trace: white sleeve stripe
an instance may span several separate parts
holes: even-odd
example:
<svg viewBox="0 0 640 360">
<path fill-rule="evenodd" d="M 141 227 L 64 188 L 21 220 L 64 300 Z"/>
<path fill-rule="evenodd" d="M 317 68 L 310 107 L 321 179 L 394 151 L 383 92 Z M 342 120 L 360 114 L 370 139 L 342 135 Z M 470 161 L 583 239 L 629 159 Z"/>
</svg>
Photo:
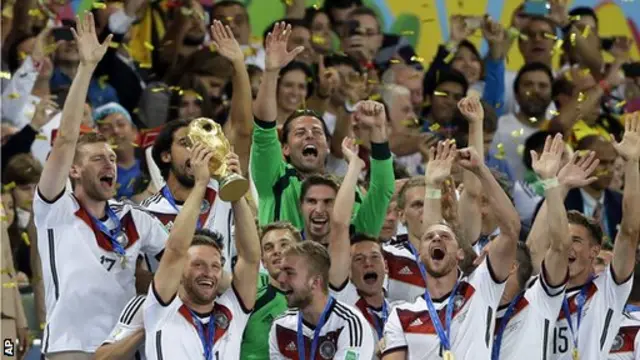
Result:
<svg viewBox="0 0 640 360">
<path fill-rule="evenodd" d="M 609 308 L 606 315 L 605 322 L 601 336 L 600 341 L 600 350 L 602 350 L 607 339 L 607 337 L 612 318 L 614 312 L 613 309 Z"/>
<path fill-rule="evenodd" d="M 349 325 L 350 343 L 352 347 L 361 347 L 363 340 L 363 328 L 362 323 L 355 313 L 349 309 L 338 303 L 336 303 L 335 308 L 336 314 L 341 318 L 347 321 Z"/>
<path fill-rule="evenodd" d="M 129 302 L 123 311 L 119 320 L 120 323 L 128 325 L 130 324 L 133 318 L 138 311 L 142 305 L 146 297 L 141 295 L 135 298 Z"/>
</svg>

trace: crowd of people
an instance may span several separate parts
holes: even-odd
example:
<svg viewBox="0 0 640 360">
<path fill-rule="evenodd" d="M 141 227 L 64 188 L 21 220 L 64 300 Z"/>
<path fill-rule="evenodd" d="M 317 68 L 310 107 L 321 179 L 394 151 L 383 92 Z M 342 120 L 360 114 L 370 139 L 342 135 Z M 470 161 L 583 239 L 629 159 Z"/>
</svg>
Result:
<svg viewBox="0 0 640 360">
<path fill-rule="evenodd" d="M 359 0 L 325 0 L 322 6 L 305 7 L 305 0 L 283 0 L 286 16 L 265 29 L 261 42 L 253 41 L 251 20 L 243 2 L 223 0 L 204 7 L 199 0 L 129 0 L 100 2 L 73 20 L 57 16 L 65 0 L 15 0 L 2 2 L 2 326 L 5 355 L 24 357 L 37 336 L 43 360 L 112 359 L 298 360 L 537 359 L 640 359 L 640 136 L 640 64 L 630 58 L 632 41 L 622 36 L 600 39 L 597 14 L 588 7 L 568 8 L 566 0 L 550 0 L 542 14 L 525 1 L 515 11 L 508 29 L 488 16 L 451 16 L 449 36 L 431 60 L 420 58 L 404 36 L 384 33 L 378 14 Z M 516 73 L 506 70 L 506 53 L 516 43 L 526 63 Z M 479 32 L 489 46 L 484 56 L 469 39 Z M 36 303 L 32 314 L 25 310 L 21 296 L 32 291 Z M 29 316 L 41 326 L 28 328 Z"/>
</svg>

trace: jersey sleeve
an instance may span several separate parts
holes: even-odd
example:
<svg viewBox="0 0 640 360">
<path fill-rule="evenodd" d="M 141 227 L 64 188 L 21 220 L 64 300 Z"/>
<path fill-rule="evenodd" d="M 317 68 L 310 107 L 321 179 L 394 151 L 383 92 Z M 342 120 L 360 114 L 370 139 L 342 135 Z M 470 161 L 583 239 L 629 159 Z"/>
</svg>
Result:
<svg viewBox="0 0 640 360">
<path fill-rule="evenodd" d="M 330 294 L 337 300 L 346 304 L 353 306 L 358 302 L 359 296 L 356 288 L 354 284 L 348 279 L 347 279 L 344 285 L 340 288 L 335 288 L 329 285 Z"/>
<path fill-rule="evenodd" d="M 277 327 L 276 321 L 274 321 L 270 329 L 269 336 L 269 356 L 270 360 L 286 360 L 286 358 L 281 354 L 279 350 L 277 337 L 276 332 L 276 325 Z"/>
<path fill-rule="evenodd" d="M 545 269 L 544 260 L 541 267 L 540 275 L 535 279 L 533 284 L 525 291 L 525 297 L 532 306 L 543 315 L 545 319 L 554 320 L 557 318 L 561 308 L 566 288 L 566 282 L 568 279 L 568 272 L 564 282 L 559 287 L 552 287 L 548 284 L 546 268 Z"/>
<path fill-rule="evenodd" d="M 143 317 L 143 307 L 145 296 L 140 295 L 135 297 L 129 301 L 121 313 L 118 322 L 107 338 L 104 343 L 110 344 L 124 339 L 132 335 L 137 331 L 144 328 Z"/>
<path fill-rule="evenodd" d="M 140 234 L 142 242 L 141 252 L 155 258 L 164 250 L 169 234 L 163 224 L 156 218 L 147 212 L 132 210 L 137 212 L 136 220 L 137 224 L 140 224 Z"/>
<path fill-rule="evenodd" d="M 335 359 L 345 360 L 350 359 L 372 359 L 375 350 L 373 334 L 370 326 L 364 317 L 358 312 L 354 312 L 353 318 L 348 322 L 347 331 L 342 331 L 338 340 L 338 348 L 334 358 Z"/>
<path fill-rule="evenodd" d="M 182 304 L 182 302 L 176 292 L 171 300 L 166 303 L 162 301 L 162 300 L 156 292 L 154 282 L 152 281 L 143 306 L 144 310 L 144 326 L 147 333 L 150 331 L 156 331 L 165 321 L 168 317 L 177 312 Z"/>
<path fill-rule="evenodd" d="M 491 266 L 490 258 L 488 255 L 483 262 L 477 267 L 469 277 L 469 283 L 478 290 L 482 297 L 491 305 L 497 308 L 506 283 L 506 279 L 501 282 L 497 280 Z"/>
<path fill-rule="evenodd" d="M 69 222 L 73 220 L 75 211 L 77 205 L 70 192 L 70 191 L 65 188 L 58 196 L 50 201 L 43 198 L 38 188 L 36 191 L 33 202 L 34 221 L 37 227 L 47 227 L 58 226 Z"/>
<path fill-rule="evenodd" d="M 384 327 L 382 346 L 382 352 L 383 356 L 396 351 L 404 350 L 407 351 L 408 347 L 404 331 L 397 312 L 397 308 L 393 308 Z"/>
<path fill-rule="evenodd" d="M 600 275 L 604 277 L 604 288 L 607 293 L 607 301 L 615 311 L 622 311 L 631 291 L 633 283 L 633 271 L 630 277 L 619 283 L 615 280 L 613 267 L 609 265 L 605 272 Z"/>
</svg>

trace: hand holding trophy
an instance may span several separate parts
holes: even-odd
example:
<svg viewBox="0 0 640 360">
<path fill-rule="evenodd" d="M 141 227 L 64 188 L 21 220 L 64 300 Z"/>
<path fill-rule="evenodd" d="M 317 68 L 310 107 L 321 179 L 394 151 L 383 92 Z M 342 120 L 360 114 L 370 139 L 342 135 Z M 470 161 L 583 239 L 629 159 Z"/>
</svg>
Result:
<svg viewBox="0 0 640 360">
<path fill-rule="evenodd" d="M 209 169 L 212 177 L 219 182 L 219 191 L 220 199 L 229 202 L 234 202 L 242 198 L 247 192 L 249 188 L 249 183 L 247 179 L 240 175 L 231 171 L 228 167 L 225 160 L 227 156 L 231 151 L 230 145 L 219 124 L 208 118 L 197 118 L 190 123 L 188 137 L 191 143 L 200 142 L 213 151 L 214 155 L 209 162 Z"/>
</svg>

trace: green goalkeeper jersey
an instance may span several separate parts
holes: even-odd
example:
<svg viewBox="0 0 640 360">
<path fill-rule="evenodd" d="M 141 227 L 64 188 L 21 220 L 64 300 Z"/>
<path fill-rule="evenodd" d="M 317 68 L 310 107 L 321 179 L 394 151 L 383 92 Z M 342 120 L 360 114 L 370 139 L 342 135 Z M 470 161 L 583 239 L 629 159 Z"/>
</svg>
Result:
<svg viewBox="0 0 640 360">
<path fill-rule="evenodd" d="M 245 329 L 241 346 L 241 360 L 269 360 L 269 333 L 273 321 L 287 310 L 287 301 L 283 292 L 271 285 L 267 274 L 261 273 L 258 280 L 258 290 L 254 309 L 248 321 Z"/>
</svg>

